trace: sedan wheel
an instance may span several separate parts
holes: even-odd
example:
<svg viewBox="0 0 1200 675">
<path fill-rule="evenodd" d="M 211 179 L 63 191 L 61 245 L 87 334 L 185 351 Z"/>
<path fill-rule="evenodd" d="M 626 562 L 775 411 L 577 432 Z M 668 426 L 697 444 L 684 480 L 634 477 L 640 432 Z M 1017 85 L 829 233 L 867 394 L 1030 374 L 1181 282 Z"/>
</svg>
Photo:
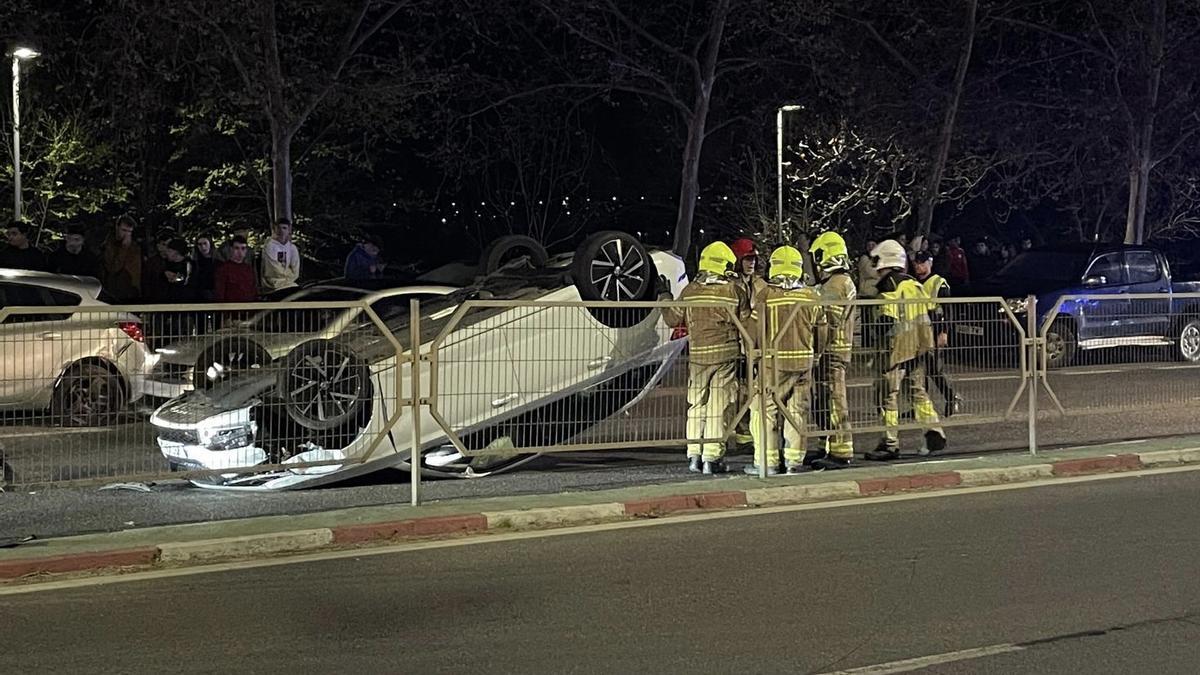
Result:
<svg viewBox="0 0 1200 675">
<path fill-rule="evenodd" d="M 1180 332 L 1179 339 L 1179 355 L 1181 359 L 1191 362 L 1196 362 L 1200 361 L 1200 319 L 1190 321 L 1184 325 Z"/>
<path fill-rule="evenodd" d="M 61 378 L 57 387 L 52 406 L 52 414 L 55 420 L 66 426 L 97 426 L 112 422 L 124 404 L 124 393 L 118 376 L 101 366 L 93 364 L 81 364 L 73 367 Z"/>
</svg>

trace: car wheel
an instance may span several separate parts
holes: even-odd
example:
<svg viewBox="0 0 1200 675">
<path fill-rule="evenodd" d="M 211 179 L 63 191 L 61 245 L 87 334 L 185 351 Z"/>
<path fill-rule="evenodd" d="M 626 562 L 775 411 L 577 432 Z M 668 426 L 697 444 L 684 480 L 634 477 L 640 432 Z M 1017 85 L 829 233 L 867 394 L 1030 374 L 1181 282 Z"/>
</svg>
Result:
<svg viewBox="0 0 1200 675">
<path fill-rule="evenodd" d="M 572 278 L 581 298 L 586 301 L 602 301 L 613 302 L 654 300 L 658 276 L 653 261 L 645 247 L 634 236 L 618 231 L 605 231 L 593 235 L 584 241 L 576 251 L 572 263 Z M 625 309 L 611 308 L 590 308 L 592 315 L 604 325 L 614 328 L 630 327 L 643 321 L 655 311 L 644 308 Z"/>
<path fill-rule="evenodd" d="M 125 392 L 119 375 L 100 365 L 84 363 L 74 365 L 63 374 L 56 387 L 52 401 L 52 418 L 58 423 L 65 426 L 98 426 L 113 423 L 124 406 Z"/>
<path fill-rule="evenodd" d="M 264 368 L 270 364 L 271 358 L 264 348 L 249 338 L 238 337 L 222 339 L 205 349 L 197 360 L 193 374 L 193 383 L 197 389 L 208 389 L 223 379 L 237 375 L 251 370 Z M 219 369 L 218 377 L 213 378 L 210 369 Z"/>
<path fill-rule="evenodd" d="M 1200 361 L 1200 319 L 1182 320 L 1178 335 L 1178 347 L 1176 353 L 1180 360 L 1194 363 Z"/>
<path fill-rule="evenodd" d="M 483 250 L 480 261 L 480 272 L 485 275 L 494 273 L 505 265 L 521 257 L 527 257 L 532 265 L 536 268 L 544 267 L 548 259 L 546 250 L 539 242 L 531 237 L 523 235 L 510 235 L 499 238 Z"/>
<path fill-rule="evenodd" d="M 1062 368 L 1070 365 L 1075 361 L 1077 350 L 1077 339 L 1074 324 L 1066 320 L 1055 320 L 1051 325 L 1045 336 L 1046 342 L 1046 364 L 1048 368 Z"/>
<path fill-rule="evenodd" d="M 333 431 L 364 426 L 369 417 L 372 400 L 372 389 L 369 366 L 344 345 L 328 340 L 312 340 L 297 346 L 285 358 L 277 376 L 277 391 L 289 418 L 306 429 L 318 431 Z"/>
</svg>

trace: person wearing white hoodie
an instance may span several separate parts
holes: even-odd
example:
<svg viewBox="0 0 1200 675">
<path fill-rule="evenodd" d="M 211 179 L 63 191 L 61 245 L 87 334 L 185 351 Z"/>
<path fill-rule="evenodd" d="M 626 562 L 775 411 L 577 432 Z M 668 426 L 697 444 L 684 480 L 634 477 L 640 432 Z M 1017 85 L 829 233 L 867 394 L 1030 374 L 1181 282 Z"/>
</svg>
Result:
<svg viewBox="0 0 1200 675">
<path fill-rule="evenodd" d="M 292 241 L 292 226 L 289 221 L 281 220 L 274 224 L 272 236 L 263 247 L 262 256 L 262 282 L 260 286 L 261 292 L 267 299 L 276 300 L 297 287 L 300 273 L 300 255 L 296 246 Z"/>
</svg>

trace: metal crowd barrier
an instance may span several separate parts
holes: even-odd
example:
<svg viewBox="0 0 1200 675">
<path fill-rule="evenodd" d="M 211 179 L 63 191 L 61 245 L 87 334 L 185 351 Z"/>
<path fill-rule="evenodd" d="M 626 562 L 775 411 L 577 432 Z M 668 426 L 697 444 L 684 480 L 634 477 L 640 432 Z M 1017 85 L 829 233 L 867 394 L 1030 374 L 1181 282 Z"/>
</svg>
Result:
<svg viewBox="0 0 1200 675">
<path fill-rule="evenodd" d="M 718 308 L 739 337 L 726 424 L 687 425 L 693 353 L 684 332 L 663 319 L 693 306 L 679 301 L 627 303 L 478 300 L 377 294 L 355 301 L 131 306 L 11 307 L 0 310 L 1 453 L 7 486 L 63 485 L 180 478 L 232 487 L 283 486 L 380 466 L 409 467 L 413 478 L 412 501 L 418 503 L 422 476 L 479 476 L 513 467 L 540 453 L 668 448 L 720 444 L 735 448 L 737 423 L 771 400 L 780 413 L 755 429 L 761 437 L 793 430 L 812 449 L 837 429 L 828 359 L 817 354 L 801 381 L 780 372 L 781 345 L 738 308 Z M 819 312 L 845 307 L 855 324 L 846 375 L 847 416 L 858 453 L 872 449 L 885 431 L 896 430 L 904 451 L 915 451 L 930 420 L 913 413 L 912 378 L 904 384 L 895 421 L 880 415 L 884 384 L 899 364 L 917 374 L 953 447 L 957 427 L 1020 428 L 1032 453 L 1062 420 L 1089 412 L 1145 420 L 1191 407 L 1200 396 L 1200 294 L 1095 294 L 1060 298 L 1052 308 L 1038 308 L 1036 299 L 970 298 L 809 303 Z M 897 325 L 882 318 L 885 304 L 912 318 L 932 314 L 933 346 L 914 363 L 897 364 L 886 347 Z M 802 314 L 794 305 L 781 322 L 786 328 Z"/>
</svg>

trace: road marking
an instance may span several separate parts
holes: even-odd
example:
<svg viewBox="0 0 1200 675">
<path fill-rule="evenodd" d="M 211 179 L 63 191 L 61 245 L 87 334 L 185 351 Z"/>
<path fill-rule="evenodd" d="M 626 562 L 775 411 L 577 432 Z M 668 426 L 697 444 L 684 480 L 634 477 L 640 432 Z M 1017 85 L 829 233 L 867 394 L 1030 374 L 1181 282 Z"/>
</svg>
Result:
<svg viewBox="0 0 1200 675">
<path fill-rule="evenodd" d="M 998 644 L 989 646 L 915 658 L 832 672 L 824 675 L 889 675 L 895 673 L 909 672 L 938 665 L 977 659 L 1008 653 L 1024 651 L 1025 647 L 1012 644 Z"/>
<path fill-rule="evenodd" d="M 1065 371 L 1067 370 L 1058 371 L 1054 374 L 1064 376 L 1086 376 L 1091 375 L 1114 374 L 1130 372 L 1130 369 L 1101 369 L 1097 370 L 1075 371 Z"/>
<path fill-rule="evenodd" d="M 453 539 L 407 542 L 369 548 L 337 550 L 259 560 L 249 560 L 171 569 L 164 569 L 0 587 L 0 597 L 6 596 L 130 582 L 155 580 L 306 563 L 462 547 L 651 527 L 671 526 L 703 521 L 876 505 L 897 502 L 942 498 L 1118 479 L 1200 471 L 1200 464 L 1104 474 L 1048 478 L 1029 482 L 959 488 L 930 492 L 851 498 L 835 501 L 677 515 L 666 518 L 624 521 L 542 530 L 501 533 L 484 532 L 474 536 Z"/>
</svg>

